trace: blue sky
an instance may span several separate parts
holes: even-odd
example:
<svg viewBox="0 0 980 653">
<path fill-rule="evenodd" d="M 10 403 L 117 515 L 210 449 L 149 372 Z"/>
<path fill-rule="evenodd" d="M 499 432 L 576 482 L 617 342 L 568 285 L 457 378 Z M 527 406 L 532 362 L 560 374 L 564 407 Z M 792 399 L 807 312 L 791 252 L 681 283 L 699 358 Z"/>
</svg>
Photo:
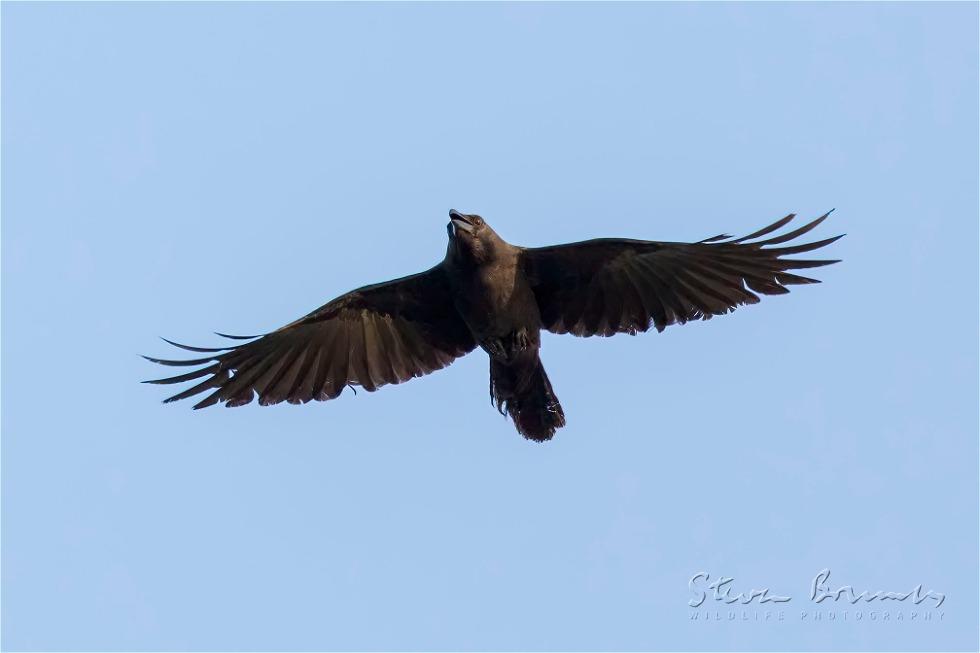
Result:
<svg viewBox="0 0 980 653">
<path fill-rule="evenodd" d="M 41 4 L 2 4 L 3 649 L 977 649 L 978 433 L 978 57 L 976 4 Z M 607 235 L 678 241 L 752 231 L 791 211 L 808 217 L 838 208 L 817 236 L 849 233 L 831 252 L 844 263 L 818 271 L 824 282 L 711 321 L 632 338 L 590 339 L 545 335 L 542 354 L 569 423 L 545 446 L 524 442 L 488 403 L 486 358 L 477 353 L 425 379 L 324 404 L 191 411 L 188 404 L 162 406 L 165 390 L 137 383 L 161 372 L 137 356 L 173 354 L 156 336 L 208 345 L 212 330 L 249 333 L 272 330 L 351 288 L 425 269 L 444 255 L 446 213 L 450 207 L 483 214 L 509 241 L 531 246 Z M 906 592 L 917 584 L 946 594 L 942 621 L 807 621 L 809 580 L 826 567 L 835 586 Z M 791 597 L 783 622 L 692 623 L 688 580 L 698 571 L 734 578 L 735 591 L 764 587 Z"/>
</svg>

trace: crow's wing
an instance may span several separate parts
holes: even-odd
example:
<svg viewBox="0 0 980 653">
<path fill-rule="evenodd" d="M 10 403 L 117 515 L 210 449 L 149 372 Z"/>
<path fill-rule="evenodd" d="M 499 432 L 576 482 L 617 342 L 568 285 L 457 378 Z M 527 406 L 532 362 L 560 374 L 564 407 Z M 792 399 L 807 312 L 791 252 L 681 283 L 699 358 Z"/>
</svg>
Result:
<svg viewBox="0 0 980 653">
<path fill-rule="evenodd" d="M 757 294 L 785 294 L 788 285 L 814 283 L 820 281 L 786 272 L 793 269 L 816 267 L 838 262 L 834 260 L 794 260 L 781 257 L 813 250 L 832 243 L 842 236 L 796 246 L 772 247 L 807 233 L 823 221 L 829 213 L 795 230 L 764 240 L 756 240 L 785 226 L 794 216 L 790 215 L 748 236 L 736 239 L 723 235 L 692 243 L 661 242 L 621 239 L 601 239 L 541 248 L 529 248 L 523 251 L 524 269 L 539 305 L 543 328 L 556 333 L 571 333 L 578 336 L 611 335 L 615 333 L 645 331 L 653 324 L 660 332 L 668 325 L 728 313 L 740 305 L 758 303 Z"/>
<path fill-rule="evenodd" d="M 201 408 L 222 402 L 231 407 L 247 404 L 258 394 L 260 404 L 267 405 L 285 401 L 296 403 L 337 398 L 346 385 L 359 385 L 371 392 L 385 384 L 398 383 L 439 370 L 475 348 L 474 339 L 453 305 L 446 276 L 440 265 L 425 272 L 358 289 L 341 296 L 300 319 L 273 332 L 237 346 L 213 349 L 171 344 L 192 351 L 209 353 L 208 357 L 179 361 L 147 358 L 155 363 L 180 366 L 201 365 L 199 369 L 182 375 L 146 382 L 168 384 L 208 377 L 192 387 L 165 400 L 169 402 L 209 392 L 194 408 Z"/>
</svg>

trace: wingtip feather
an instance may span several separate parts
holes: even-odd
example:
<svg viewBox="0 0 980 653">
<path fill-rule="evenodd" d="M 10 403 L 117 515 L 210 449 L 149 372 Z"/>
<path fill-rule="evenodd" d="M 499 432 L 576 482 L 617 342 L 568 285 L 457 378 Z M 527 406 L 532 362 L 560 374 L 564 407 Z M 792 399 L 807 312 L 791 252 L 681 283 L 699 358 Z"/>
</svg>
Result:
<svg viewBox="0 0 980 653">
<path fill-rule="evenodd" d="M 209 353 L 232 350 L 235 347 L 212 348 L 195 347 L 181 344 L 168 339 L 161 336 L 160 338 L 169 344 L 185 350 L 203 353 Z"/>
<path fill-rule="evenodd" d="M 213 332 L 214 334 L 228 339 L 237 340 L 251 340 L 262 336 L 259 335 L 250 335 L 246 336 L 236 335 L 227 334 L 219 332 Z"/>
</svg>

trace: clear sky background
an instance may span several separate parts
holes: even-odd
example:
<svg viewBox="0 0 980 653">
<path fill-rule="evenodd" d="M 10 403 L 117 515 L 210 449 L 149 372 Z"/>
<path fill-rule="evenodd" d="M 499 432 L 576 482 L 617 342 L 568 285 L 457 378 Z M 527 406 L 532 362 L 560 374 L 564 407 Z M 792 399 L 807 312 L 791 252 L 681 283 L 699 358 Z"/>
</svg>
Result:
<svg viewBox="0 0 980 653">
<path fill-rule="evenodd" d="M 2 4 L 3 648 L 10 649 L 977 649 L 978 453 L 978 63 L 977 4 L 426 4 Z M 353 287 L 422 270 L 443 258 L 449 208 L 482 213 L 511 243 L 539 245 L 604 236 L 694 241 L 723 231 L 742 235 L 793 211 L 807 218 L 838 208 L 814 236 L 849 235 L 826 252 L 844 263 L 817 271 L 824 282 L 708 322 L 630 338 L 544 337 L 543 356 L 569 424 L 545 446 L 527 442 L 489 405 L 486 356 L 477 353 L 430 377 L 324 404 L 190 411 L 190 404 L 160 405 L 167 389 L 137 383 L 167 372 L 137 357 L 176 353 L 155 336 L 209 346 L 213 330 L 247 334 L 274 329 Z M 906 592 L 917 584 L 946 594 L 943 622 L 806 622 L 809 582 L 823 567 L 832 569 L 831 585 Z M 691 622 L 688 579 L 698 571 L 733 577 L 736 591 L 765 587 L 791 597 L 783 623 Z"/>
</svg>

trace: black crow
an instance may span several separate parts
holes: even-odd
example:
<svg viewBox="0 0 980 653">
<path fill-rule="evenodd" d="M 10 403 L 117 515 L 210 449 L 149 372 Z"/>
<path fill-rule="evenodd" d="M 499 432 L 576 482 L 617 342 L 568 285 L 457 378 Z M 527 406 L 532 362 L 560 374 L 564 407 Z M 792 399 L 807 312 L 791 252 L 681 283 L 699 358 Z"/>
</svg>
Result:
<svg viewBox="0 0 980 653">
<path fill-rule="evenodd" d="M 146 382 L 168 384 L 204 379 L 164 401 L 169 402 L 207 393 L 193 408 L 202 408 L 221 402 L 230 407 L 249 404 L 257 394 L 261 405 L 335 399 L 348 386 L 359 386 L 369 391 L 437 371 L 479 346 L 490 356 L 490 397 L 526 439 L 548 441 L 566 419 L 539 357 L 541 330 L 584 336 L 636 333 L 728 313 L 740 305 L 758 303 L 760 294 L 786 294 L 790 285 L 819 282 L 787 271 L 826 265 L 839 261 L 782 258 L 821 248 L 842 236 L 799 245 L 775 247 L 807 233 L 823 221 L 829 213 L 791 232 L 759 240 L 791 222 L 793 214 L 743 238 L 720 235 L 694 243 L 664 242 L 608 238 L 537 248 L 509 245 L 478 215 L 451 211 L 447 228 L 449 240 L 445 259 L 425 272 L 353 290 L 280 329 L 261 336 L 220 336 L 249 342 L 221 348 L 198 348 L 167 341 L 174 346 L 207 355 L 191 360 L 147 359 L 167 366 L 201 366 L 189 373 Z"/>
</svg>

